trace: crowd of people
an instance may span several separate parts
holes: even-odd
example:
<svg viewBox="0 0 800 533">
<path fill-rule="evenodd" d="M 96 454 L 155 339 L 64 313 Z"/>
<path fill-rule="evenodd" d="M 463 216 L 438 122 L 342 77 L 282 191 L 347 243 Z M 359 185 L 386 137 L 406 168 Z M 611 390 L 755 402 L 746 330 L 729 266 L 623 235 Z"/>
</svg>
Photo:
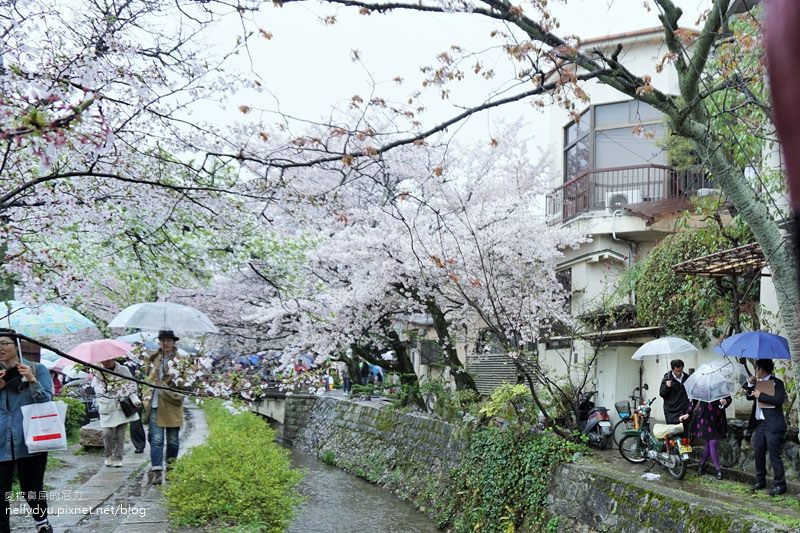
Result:
<svg viewBox="0 0 800 533">
<path fill-rule="evenodd" d="M 130 361 L 105 360 L 100 365 L 110 372 L 95 372 L 91 382 L 96 398 L 103 435 L 105 467 L 123 467 L 125 432 L 129 426 L 134 453 L 143 453 L 148 442 L 150 447 L 149 483 L 159 484 L 179 453 L 179 430 L 183 424 L 183 394 L 172 389 L 170 375 L 166 371 L 170 360 L 178 355 L 175 343 L 180 339 L 171 331 L 165 330 L 158 333 L 159 348 L 146 356 L 143 367 Z M 44 365 L 24 359 L 18 338 L 13 330 L 0 328 L 0 455 L 0 483 L 3 493 L 3 511 L 0 515 L 0 533 L 10 532 L 10 495 L 15 471 L 20 484 L 20 489 L 30 507 L 37 533 L 48 533 L 54 531 L 48 520 L 44 476 L 49 452 L 29 453 L 24 437 L 22 406 L 52 401 L 61 391 L 60 383 Z M 161 387 L 140 387 L 130 378 L 135 376 Z M 146 434 L 143 423 L 149 427 Z"/>
</svg>

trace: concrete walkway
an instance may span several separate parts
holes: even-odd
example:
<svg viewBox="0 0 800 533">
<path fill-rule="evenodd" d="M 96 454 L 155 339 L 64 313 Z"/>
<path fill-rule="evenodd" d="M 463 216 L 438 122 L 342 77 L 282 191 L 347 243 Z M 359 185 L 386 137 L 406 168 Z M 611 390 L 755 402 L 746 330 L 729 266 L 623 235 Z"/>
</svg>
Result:
<svg viewBox="0 0 800 533">
<path fill-rule="evenodd" d="M 127 444 L 122 468 L 104 467 L 102 453 L 83 453 L 70 450 L 50 454 L 65 464 L 59 468 L 47 470 L 45 477 L 45 488 L 48 492 L 50 520 L 55 532 L 107 533 L 116 532 L 134 533 L 163 532 L 170 531 L 161 486 L 148 486 L 146 473 L 149 469 L 149 448 L 142 454 L 134 454 L 131 444 Z M 203 411 L 193 404 L 186 404 L 187 425 L 181 431 L 180 456 L 192 447 L 205 442 L 208 429 Z M 12 531 L 32 531 L 33 522 L 25 513 L 28 508 L 24 502 L 12 502 L 12 513 L 16 511 L 19 516 L 12 516 Z"/>
</svg>

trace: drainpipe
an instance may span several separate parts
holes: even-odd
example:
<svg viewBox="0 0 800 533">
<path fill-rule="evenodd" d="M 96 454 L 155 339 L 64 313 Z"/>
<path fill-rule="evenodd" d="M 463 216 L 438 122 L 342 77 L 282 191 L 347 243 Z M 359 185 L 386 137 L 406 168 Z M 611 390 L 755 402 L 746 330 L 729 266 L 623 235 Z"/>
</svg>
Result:
<svg viewBox="0 0 800 533">
<path fill-rule="evenodd" d="M 629 249 L 628 262 L 628 268 L 632 270 L 634 261 L 634 254 L 636 247 L 636 243 L 633 241 L 617 237 L 614 227 L 616 216 L 623 213 L 623 210 L 617 208 L 612 215 L 612 222 L 611 227 L 613 240 L 626 243 Z M 635 305 L 635 285 L 631 288 L 630 301 L 631 305 Z"/>
</svg>

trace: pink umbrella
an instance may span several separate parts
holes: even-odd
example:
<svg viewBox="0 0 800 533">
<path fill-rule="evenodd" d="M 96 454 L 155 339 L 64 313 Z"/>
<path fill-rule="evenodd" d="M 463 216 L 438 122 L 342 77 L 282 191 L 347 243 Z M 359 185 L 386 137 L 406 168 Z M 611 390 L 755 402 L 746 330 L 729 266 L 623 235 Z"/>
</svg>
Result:
<svg viewBox="0 0 800 533">
<path fill-rule="evenodd" d="M 108 339 L 99 340 L 81 343 L 66 353 L 88 363 L 96 363 L 117 358 L 126 354 L 132 350 L 133 345 L 124 342 Z"/>
<path fill-rule="evenodd" d="M 68 366 L 74 365 L 76 363 L 66 358 L 62 357 L 55 361 L 50 369 L 57 372 L 62 372 Z"/>
</svg>

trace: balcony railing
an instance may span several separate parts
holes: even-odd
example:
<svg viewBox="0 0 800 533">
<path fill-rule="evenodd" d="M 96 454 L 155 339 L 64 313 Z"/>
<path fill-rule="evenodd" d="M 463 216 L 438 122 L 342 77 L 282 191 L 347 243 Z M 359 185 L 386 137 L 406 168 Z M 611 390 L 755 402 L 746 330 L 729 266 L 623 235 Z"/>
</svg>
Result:
<svg viewBox="0 0 800 533">
<path fill-rule="evenodd" d="M 550 224 L 554 224 L 567 221 L 579 215 L 593 211 L 621 208 L 630 205 L 669 199 L 693 196 L 701 189 L 713 189 L 713 183 L 700 171 L 679 171 L 669 166 L 657 165 L 641 165 L 593 170 L 583 173 L 559 187 L 547 195 L 546 213 Z"/>
</svg>

